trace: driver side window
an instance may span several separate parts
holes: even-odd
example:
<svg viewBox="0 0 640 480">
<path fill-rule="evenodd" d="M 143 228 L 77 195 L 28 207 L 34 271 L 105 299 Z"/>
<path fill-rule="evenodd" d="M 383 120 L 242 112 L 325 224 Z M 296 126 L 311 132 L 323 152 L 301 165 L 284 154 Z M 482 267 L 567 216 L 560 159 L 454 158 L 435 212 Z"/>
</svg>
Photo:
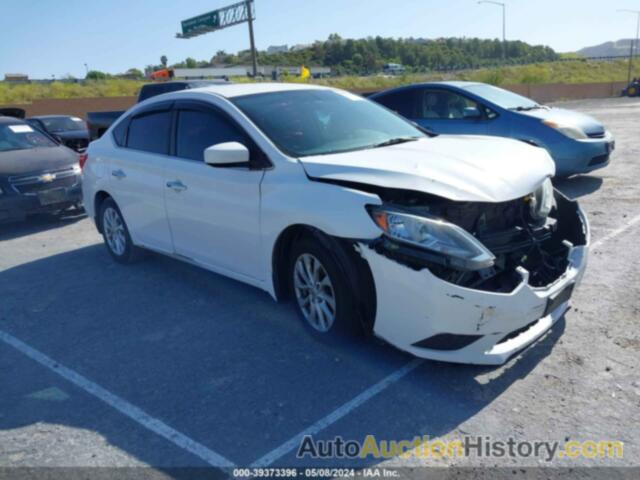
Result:
<svg viewBox="0 0 640 480">
<path fill-rule="evenodd" d="M 418 114 L 420 119 L 453 120 L 465 119 L 465 110 L 470 109 L 475 109 L 480 113 L 482 110 L 479 104 L 457 93 L 445 90 L 429 89 L 421 90 L 418 100 Z"/>
<path fill-rule="evenodd" d="M 250 147 L 244 134 L 223 116 L 214 111 L 196 110 L 186 110 L 178 110 L 176 140 L 176 156 L 182 158 L 204 162 L 204 150 L 212 145 L 229 142 L 238 142 L 246 146 Z"/>
</svg>

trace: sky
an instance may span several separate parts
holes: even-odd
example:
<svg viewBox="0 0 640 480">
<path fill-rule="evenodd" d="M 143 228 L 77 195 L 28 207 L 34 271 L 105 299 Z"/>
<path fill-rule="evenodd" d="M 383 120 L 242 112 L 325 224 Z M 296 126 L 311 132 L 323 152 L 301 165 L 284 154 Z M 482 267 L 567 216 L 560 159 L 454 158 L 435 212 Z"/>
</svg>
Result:
<svg viewBox="0 0 640 480">
<path fill-rule="evenodd" d="M 175 39 L 181 20 L 234 3 L 233 0 L 0 0 L 0 79 L 7 73 L 27 73 L 32 79 L 70 76 L 85 77 L 85 62 L 90 69 L 119 73 L 134 67 L 142 70 L 147 64 L 157 64 L 161 55 L 166 55 L 172 64 L 190 57 L 207 61 L 219 50 L 235 52 L 249 48 L 248 27 L 244 24 L 188 40 Z M 262 50 L 271 45 L 302 44 L 325 39 L 333 32 L 345 38 L 361 38 L 369 36 L 438 38 L 443 37 L 463 37 L 497 38 L 501 36 L 502 19 L 500 6 L 479 5 L 476 0 L 255 0 L 256 8 L 255 34 L 257 47 Z M 636 16 L 620 13 L 616 9 L 640 9 L 640 0 L 504 0 L 507 5 L 507 39 L 548 45 L 560 52 L 574 51 L 583 47 L 634 36 Z"/>
</svg>

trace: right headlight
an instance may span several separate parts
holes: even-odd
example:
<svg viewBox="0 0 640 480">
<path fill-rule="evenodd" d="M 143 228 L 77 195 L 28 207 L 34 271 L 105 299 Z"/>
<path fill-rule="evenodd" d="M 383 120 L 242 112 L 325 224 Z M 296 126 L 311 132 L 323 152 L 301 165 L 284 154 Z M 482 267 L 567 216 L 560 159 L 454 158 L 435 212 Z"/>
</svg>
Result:
<svg viewBox="0 0 640 480">
<path fill-rule="evenodd" d="M 439 219 L 413 215 L 408 213 L 385 209 L 384 207 L 376 207 L 369 209 L 370 215 L 378 227 L 389 237 L 400 242 L 443 255 L 447 258 L 449 264 L 455 267 L 472 270 L 478 270 L 490 267 L 494 264 L 495 256 L 481 243 L 464 229 L 454 224 Z"/>
<path fill-rule="evenodd" d="M 577 140 L 581 140 L 589 138 L 584 132 L 583 130 L 577 127 L 560 124 L 549 120 L 541 122 L 545 125 L 556 130 L 566 136 L 573 139 Z"/>
</svg>

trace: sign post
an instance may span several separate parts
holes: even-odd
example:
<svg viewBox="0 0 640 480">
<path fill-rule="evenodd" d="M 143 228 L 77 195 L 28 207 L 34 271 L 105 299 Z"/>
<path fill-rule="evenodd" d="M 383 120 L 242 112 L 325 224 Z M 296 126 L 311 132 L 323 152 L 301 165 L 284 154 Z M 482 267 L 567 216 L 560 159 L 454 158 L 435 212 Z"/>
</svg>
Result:
<svg viewBox="0 0 640 480">
<path fill-rule="evenodd" d="M 253 20 L 255 20 L 255 13 L 253 0 L 244 0 L 244 1 L 213 11 L 184 20 L 181 23 L 182 32 L 177 34 L 176 37 L 182 39 L 189 39 L 204 34 L 209 33 L 242 23 L 247 22 L 249 26 L 250 45 L 252 57 L 252 64 L 253 76 L 257 77 L 257 51 L 256 53 L 253 25 Z"/>
<path fill-rule="evenodd" d="M 254 35 L 253 26 L 253 20 L 251 11 L 252 7 L 252 0 L 247 0 L 246 5 L 247 10 L 249 10 L 248 21 L 250 40 L 250 45 L 252 57 L 252 62 L 253 78 L 256 78 L 257 74 L 257 55 L 256 51 Z"/>
</svg>

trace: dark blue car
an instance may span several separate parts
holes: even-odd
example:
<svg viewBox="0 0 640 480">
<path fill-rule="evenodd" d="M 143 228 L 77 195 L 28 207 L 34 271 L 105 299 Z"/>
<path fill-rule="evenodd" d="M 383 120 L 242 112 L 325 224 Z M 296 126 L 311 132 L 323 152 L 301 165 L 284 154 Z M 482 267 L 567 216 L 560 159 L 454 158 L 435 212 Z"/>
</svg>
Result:
<svg viewBox="0 0 640 480">
<path fill-rule="evenodd" d="M 563 177 L 589 172 L 607 166 L 615 146 L 614 139 L 601 123 L 587 115 L 567 110 L 540 105 L 532 100 L 509 91 L 487 84 L 468 82 L 437 82 L 405 86 L 374 94 L 370 98 L 420 125 L 437 133 L 485 135 L 508 137 L 520 140 L 547 149 L 556 164 L 556 176 Z"/>
</svg>

